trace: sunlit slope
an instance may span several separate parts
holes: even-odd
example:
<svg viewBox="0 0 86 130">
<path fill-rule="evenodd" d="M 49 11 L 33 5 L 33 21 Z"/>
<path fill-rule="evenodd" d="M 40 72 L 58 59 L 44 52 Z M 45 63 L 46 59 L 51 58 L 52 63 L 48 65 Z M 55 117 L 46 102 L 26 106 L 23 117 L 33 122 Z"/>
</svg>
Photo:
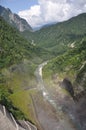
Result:
<svg viewBox="0 0 86 130">
<path fill-rule="evenodd" d="M 31 60 L 36 58 L 41 59 L 41 62 L 44 58 L 45 59 L 51 55 L 52 55 L 51 53 L 46 50 L 39 47 L 35 45 L 32 45 L 30 41 L 29 43 L 25 38 L 22 38 L 24 37 L 20 35 L 20 33 L 6 23 L 2 18 L 1 16 L 0 19 L 0 53 L 1 51 L 0 60 L 0 67 L 8 66 L 12 64 L 20 62 L 22 59 L 27 58 Z"/>
<path fill-rule="evenodd" d="M 83 88 L 86 89 L 86 37 L 82 37 L 84 38 L 82 39 L 78 42 L 76 43 L 78 44 L 74 45 L 74 47 L 69 50 L 71 51 L 68 51 L 62 55 L 59 56 L 50 61 L 44 68 L 43 73 L 45 81 L 48 83 L 56 77 L 57 82 L 59 78 L 60 82 L 61 81 L 66 78 L 70 80 L 74 85 L 75 87 L 80 86 L 83 90 Z"/>
<path fill-rule="evenodd" d="M 37 83 L 34 74 L 34 72 L 36 68 L 37 64 L 42 62 L 45 60 L 46 60 L 53 56 L 52 55 L 50 52 L 36 45 L 34 45 L 30 42 L 25 39 L 18 31 L 6 23 L 2 17 L 0 17 L 0 102 L 5 105 L 10 112 L 12 112 L 15 117 L 19 119 L 26 118 L 30 120 L 35 123 L 36 121 L 34 115 L 34 109 L 32 104 L 32 100 L 30 95 L 36 92 L 37 91 L 33 88 L 36 88 Z M 26 103 L 24 105 L 22 102 L 22 101 Z M 28 108 L 28 103 L 31 106 L 29 107 Z M 29 90 L 30 88 L 30 92 Z"/>
<path fill-rule="evenodd" d="M 33 39 L 35 43 L 42 47 L 49 48 L 47 49 L 54 51 L 52 52 L 61 53 L 67 50 L 68 48 L 69 50 L 69 45 L 74 42 L 79 41 L 85 34 L 86 36 L 86 13 L 82 13 L 84 14 L 81 14 L 77 16 L 72 18 L 67 21 L 55 24 L 56 25 L 52 25 L 48 27 L 45 27 L 41 29 L 38 31 L 34 32 L 30 32 L 26 31 L 23 33 L 27 39 L 31 40 Z"/>
</svg>

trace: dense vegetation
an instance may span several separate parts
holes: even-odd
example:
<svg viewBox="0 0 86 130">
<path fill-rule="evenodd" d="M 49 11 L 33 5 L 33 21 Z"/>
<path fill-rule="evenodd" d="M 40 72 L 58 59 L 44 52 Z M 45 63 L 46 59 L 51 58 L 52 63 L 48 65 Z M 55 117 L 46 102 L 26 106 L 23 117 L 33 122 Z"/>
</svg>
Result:
<svg viewBox="0 0 86 130">
<path fill-rule="evenodd" d="M 70 20 L 60 23 L 58 23 L 54 25 L 48 26 L 50 27 L 45 27 L 39 30 L 39 31 L 34 32 L 30 32 L 26 31 L 22 33 L 25 35 L 26 39 L 27 37 L 30 41 L 31 40 L 33 39 L 36 44 L 39 44 L 39 46 L 45 47 L 52 51 L 57 53 L 58 54 L 67 51 L 68 48 L 69 50 L 69 45 L 74 42 L 79 41 L 85 34 L 86 36 L 86 13 L 82 14 L 80 14 L 80 15 L 70 19 Z"/>
<path fill-rule="evenodd" d="M 63 54 L 55 58 L 48 63 L 49 64 L 45 66 L 44 69 L 43 73 L 45 81 L 46 82 L 50 82 L 50 80 L 52 80 L 53 75 L 56 75 L 57 74 L 60 79 L 61 80 L 65 78 L 68 78 L 73 84 L 77 84 L 77 86 L 81 86 L 82 88 L 86 89 L 86 37 L 82 37 L 84 38 L 82 39 L 78 42 L 75 45 L 75 46 Z"/>
<path fill-rule="evenodd" d="M 31 52 L 32 50 L 29 51 L 29 47 L 30 48 L 33 46 L 22 37 L 17 30 L 8 25 L 3 19 L 4 18 L 0 17 L 0 102 L 8 108 L 10 112 L 14 113 L 13 114 L 16 118 L 20 118 L 24 117 L 24 116 L 21 111 L 17 109 L 17 108 L 13 106 L 11 100 L 8 98 L 14 93 L 15 89 L 17 92 L 17 89 L 21 86 L 17 85 L 20 83 L 18 76 L 17 78 L 17 74 L 14 74 L 16 78 L 14 78 L 13 73 L 13 67 L 11 72 L 10 70 L 9 72 L 9 69 L 12 65 L 17 64 L 23 64 L 23 62 L 24 58 L 28 58 L 29 61 L 33 55 L 37 55 L 36 54 L 34 51 L 32 56 Z M 29 70 L 28 75 L 32 74 L 34 68 L 32 63 L 28 63 L 32 65 L 27 66 L 29 67 L 32 72 L 30 71 Z M 18 71 L 17 68 L 19 67 L 14 67 L 14 70 Z M 22 68 L 21 71 L 22 73 Z M 6 74 L 5 72 L 6 70 Z M 9 76 L 10 74 L 10 78 Z M 22 75 L 21 76 L 22 78 Z"/>
<path fill-rule="evenodd" d="M 12 64 L 19 63 L 19 61 L 20 61 L 25 58 L 31 59 L 35 57 L 37 57 L 41 59 L 46 59 L 46 55 L 45 57 L 46 54 L 48 58 L 50 55 L 48 54 L 50 53 L 46 51 L 48 50 L 45 50 L 41 48 L 40 48 L 37 46 L 35 46 L 25 40 L 26 39 L 22 37 L 16 30 L 17 29 L 14 29 L 8 25 L 7 24 L 0 16 L 0 54 L 1 52 L 0 57 L 0 67 L 4 67 L 8 66 Z"/>
<path fill-rule="evenodd" d="M 58 55 L 58 57 L 55 58 L 48 63 L 44 70 L 44 77 L 48 85 L 49 84 L 50 86 L 49 82 L 51 83 L 52 78 L 57 72 L 59 76 L 62 79 L 66 77 L 68 77 L 72 82 L 76 82 L 79 86 L 83 86 L 86 87 L 86 73 L 86 61 L 86 45 L 86 13 L 83 13 L 64 22 L 58 23 L 54 25 L 48 27 L 44 27 L 38 31 L 32 33 L 27 31 L 23 32 L 23 35 L 27 36 L 25 37 L 31 40 L 33 39 L 36 44 L 39 44 L 39 46 L 42 46 L 47 48 Z M 60 54 L 62 55 L 59 56 L 59 53 Z"/>
<path fill-rule="evenodd" d="M 2 104 L 6 104 L 7 108 L 17 117 L 15 118 L 27 118 L 33 122 L 35 123 L 34 113 L 32 100 L 31 95 L 32 94 L 36 93 L 35 86 L 36 88 L 37 83 L 34 74 L 35 69 L 37 65 L 38 64 L 46 60 L 50 60 L 43 70 L 43 74 L 44 80 L 47 84 L 52 86 L 51 82 L 53 79 L 53 75 L 58 75 L 56 76 L 60 78 L 58 79 L 63 79 L 67 76 L 75 85 L 75 83 L 80 85 L 85 88 L 86 88 L 86 27 L 86 14 L 82 14 L 78 16 L 62 23 L 55 24 L 55 25 L 44 28 L 36 32 L 30 32 L 26 31 L 22 33 L 22 35 L 14 28 L 13 28 L 4 21 L 2 17 L 0 17 L 0 100 Z M 28 40 L 28 41 L 22 36 L 24 35 Z M 61 54 L 59 55 L 57 57 L 57 54 Z M 12 104 L 11 108 L 10 104 Z M 29 101 L 29 106 L 28 104 Z"/>
<path fill-rule="evenodd" d="M 32 115 L 31 117 L 31 111 L 34 109 L 30 107 L 28 107 L 28 101 L 29 101 L 31 105 L 32 103 L 31 99 L 32 100 L 30 96 L 31 93 L 34 93 L 35 90 L 30 92 L 26 89 L 28 89 L 36 87 L 36 80 L 34 74 L 35 69 L 38 63 L 40 63 L 44 60 L 46 60 L 52 56 L 51 52 L 47 51 L 47 50 L 35 45 L 31 44 L 31 42 L 29 42 L 14 28 L 7 24 L 1 16 L 0 19 L 0 99 L 1 103 L 5 104 L 5 102 L 7 107 L 14 115 L 15 113 L 16 118 L 20 118 L 24 117 L 22 114 L 22 112 L 24 112 L 25 116 L 34 122 L 35 122 Z M 9 108 L 10 103 L 11 101 L 14 106 L 10 107 Z M 26 102 L 24 103 L 26 104 L 22 105 L 22 101 Z M 15 107 L 17 107 L 21 110 L 19 112 L 18 109 Z M 5 98 L 1 98 L 4 96 L 3 95 L 5 95 L 6 99 Z M 21 97 L 23 98 L 20 98 Z"/>
</svg>

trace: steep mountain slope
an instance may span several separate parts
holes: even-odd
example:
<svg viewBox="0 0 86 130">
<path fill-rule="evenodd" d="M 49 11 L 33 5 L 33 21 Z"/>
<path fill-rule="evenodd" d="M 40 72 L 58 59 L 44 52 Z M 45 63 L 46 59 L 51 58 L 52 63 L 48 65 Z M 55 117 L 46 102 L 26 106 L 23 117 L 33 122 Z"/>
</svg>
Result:
<svg viewBox="0 0 86 130">
<path fill-rule="evenodd" d="M 86 30 L 86 14 L 82 14 L 65 22 L 54 25 L 50 27 L 44 28 L 36 32 L 30 32 L 26 31 L 23 33 L 29 40 L 28 42 L 18 31 L 7 24 L 1 16 L 0 19 L 0 103 L 4 104 L 14 116 L 18 119 L 28 119 L 32 122 L 36 124 L 36 119 L 34 107 L 33 106 L 35 100 L 37 107 L 42 106 L 39 108 L 44 108 L 44 104 L 42 105 L 42 101 L 40 97 L 42 96 L 37 90 L 40 84 L 37 84 L 34 74 L 37 64 L 47 60 L 51 59 L 45 67 L 44 66 L 43 72 L 44 86 L 49 93 L 51 98 L 52 97 L 55 99 L 58 110 L 64 112 L 66 116 L 65 117 L 69 114 L 71 120 L 73 119 L 76 124 L 83 130 L 86 130 L 86 116 L 85 118 L 86 102 L 85 94 L 86 84 Z M 80 104 L 75 100 L 79 101 L 80 95 L 78 94 L 82 94 L 83 98 L 83 103 L 80 99 Z M 60 89 L 65 87 L 69 93 L 67 94 Z M 53 59 L 54 53 L 62 54 Z M 41 114 L 41 110 L 38 109 L 38 113 Z M 43 48 L 41 47 L 46 47 L 49 51 Z M 43 96 L 47 96 L 45 92 Z M 39 75 L 41 75 L 39 68 Z M 47 111 L 50 107 L 46 108 Z M 51 103 L 53 103 L 52 101 L 51 99 Z M 37 101 L 39 102 L 37 105 Z M 83 105 L 83 109 L 81 108 Z M 80 120 L 78 123 L 78 119 Z M 62 119 L 63 118 L 61 114 Z M 63 125 L 63 119 L 62 122 Z M 59 117 L 59 113 L 58 114 Z"/>
<path fill-rule="evenodd" d="M 27 30 L 32 31 L 32 29 L 30 25 L 28 24 L 26 20 L 21 18 L 16 14 L 12 13 L 10 9 L 7 8 L 7 9 L 1 6 L 0 7 L 0 16 L 2 16 L 8 23 L 14 27 L 16 27 L 18 30 L 22 32 L 23 31 Z"/>
<path fill-rule="evenodd" d="M 22 34 L 26 35 L 24 36 L 30 40 L 32 40 L 33 39 L 35 43 L 54 51 L 55 52 L 60 53 L 66 51 L 69 47 L 70 44 L 74 42 L 77 43 L 75 42 L 80 40 L 79 39 L 85 35 L 86 35 L 86 13 L 84 13 L 79 15 L 75 17 L 74 17 L 67 21 L 60 23 L 58 23 L 54 25 L 44 28 L 40 29 L 40 30 L 33 33 L 27 31 Z"/>
<path fill-rule="evenodd" d="M 58 104 L 56 105 L 61 107 L 59 109 L 63 111 L 66 115 L 66 116 L 68 115 L 71 119 L 72 120 L 77 123 L 78 128 L 76 129 L 85 130 L 86 128 L 86 107 L 86 37 L 82 37 L 84 38 L 80 40 L 75 47 L 68 51 L 64 53 L 64 54 L 57 57 L 52 60 L 51 59 L 45 67 L 44 67 L 43 71 L 43 75 L 44 83 L 46 88 L 50 93 L 57 103 Z"/>
<path fill-rule="evenodd" d="M 35 88 L 37 84 L 34 74 L 35 69 L 38 63 L 40 63 L 52 57 L 52 54 L 48 51 L 42 48 L 27 41 L 18 31 L 7 24 L 5 20 L 1 17 L 0 18 L 0 103 L 4 104 L 9 110 L 11 112 L 12 112 L 15 117 L 19 119 L 26 118 L 30 120 L 35 123 L 36 121 L 34 114 L 31 96 L 30 95 L 36 92 L 36 89 L 33 88 Z M 29 108 L 28 106 L 28 101 L 30 106 Z M 22 103 L 23 100 L 23 105 Z M 21 113 L 23 112 L 24 114 Z"/>
<path fill-rule="evenodd" d="M 74 44 L 71 45 L 71 49 L 64 53 L 65 54 L 60 55 L 53 59 L 49 61 L 47 65 L 44 67 L 43 72 L 43 77 L 45 86 L 49 93 L 50 93 L 57 103 L 58 104 L 56 105 L 61 107 L 59 109 L 61 110 L 73 120 L 77 124 L 78 128 L 78 129 L 85 130 L 86 128 L 86 107 L 86 36 L 84 36 L 80 39 Z"/>
<path fill-rule="evenodd" d="M 63 82 L 61 81 L 64 80 L 66 78 L 70 80 L 73 84 L 74 85 L 74 89 L 78 89 L 79 91 L 84 90 L 86 89 L 86 37 L 83 37 L 75 46 L 66 52 L 64 54 L 57 57 L 50 61 L 48 64 L 44 69 L 44 77 L 47 82 L 47 80 L 47 78 L 49 82 L 49 80 L 53 80 L 53 78 L 52 77 L 56 75 L 57 75 L 56 78 L 57 82 L 58 81 L 58 77 L 59 77 L 59 81 Z M 76 92 L 77 94 L 77 91 Z"/>
<path fill-rule="evenodd" d="M 16 31 L 16 29 L 14 29 L 7 24 L 2 18 L 1 16 L 0 19 L 0 29 L 1 27 L 0 32 L 0 50 L 1 54 L 0 57 L 1 62 L 0 67 L 3 67 L 3 65 L 8 66 L 10 63 L 10 65 L 15 63 L 21 61 L 21 59 L 27 58 L 29 59 L 33 59 L 37 57 L 41 59 L 42 61 L 42 59 L 46 59 L 51 55 L 50 52 L 35 45 L 34 45 L 26 40 L 26 39 L 21 36 L 19 32 Z"/>
</svg>

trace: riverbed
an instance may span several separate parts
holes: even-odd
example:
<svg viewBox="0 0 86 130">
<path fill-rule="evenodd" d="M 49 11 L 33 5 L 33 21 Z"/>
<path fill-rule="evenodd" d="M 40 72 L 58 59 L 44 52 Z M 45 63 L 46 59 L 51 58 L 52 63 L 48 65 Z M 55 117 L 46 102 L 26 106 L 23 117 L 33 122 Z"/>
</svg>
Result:
<svg viewBox="0 0 86 130">
<path fill-rule="evenodd" d="M 34 105 L 37 117 L 42 129 L 43 130 L 79 130 L 73 122 L 73 121 L 68 118 L 69 117 L 65 115 L 61 109 L 60 108 L 59 110 L 60 106 L 58 106 L 58 101 L 54 99 L 53 98 L 48 91 L 44 85 L 43 79 L 42 76 L 42 71 L 43 67 L 48 63 L 46 62 L 45 62 L 40 65 L 38 67 L 35 72 L 35 74 L 37 81 L 37 89 L 39 90 L 38 94 L 39 95 L 35 97 L 34 100 Z"/>
</svg>

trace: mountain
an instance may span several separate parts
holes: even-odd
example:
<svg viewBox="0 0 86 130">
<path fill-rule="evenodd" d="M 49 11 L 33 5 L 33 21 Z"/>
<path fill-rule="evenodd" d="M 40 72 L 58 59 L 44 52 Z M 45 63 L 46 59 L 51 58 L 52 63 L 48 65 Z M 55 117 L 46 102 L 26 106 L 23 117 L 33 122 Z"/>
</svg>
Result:
<svg viewBox="0 0 86 130">
<path fill-rule="evenodd" d="M 0 53 L 1 53 L 0 57 L 0 61 L 1 65 L 0 63 L 0 68 L 6 67 L 10 65 L 14 64 L 21 61 L 24 56 L 28 56 L 29 59 L 30 55 L 34 55 L 32 54 L 31 53 L 31 49 L 30 51 L 29 53 L 29 50 L 27 54 L 26 49 L 26 47 L 28 51 L 28 47 L 29 48 L 33 46 L 28 42 L 27 41 L 27 40 L 23 38 L 19 32 L 14 28 L 13 28 L 6 23 L 2 17 L 0 17 Z"/>
<path fill-rule="evenodd" d="M 31 94 L 34 93 L 37 90 L 32 88 L 36 87 L 37 83 L 34 73 L 35 70 L 38 64 L 50 58 L 52 58 L 53 54 L 45 49 L 42 48 L 28 41 L 22 36 L 20 32 L 8 24 L 3 18 L 4 17 L 0 17 L 0 104 L 1 102 L 3 106 L 4 104 L 8 110 L 13 114 L 15 118 L 20 119 L 24 118 L 24 117 L 30 120 L 35 123 L 36 122 L 35 118 L 32 114 L 33 112 L 33 108 Z M 28 103 L 29 101 L 30 108 L 28 107 Z M 22 100 L 24 103 L 26 104 L 22 104 Z M 34 90 L 31 90 L 32 89 Z"/>
<path fill-rule="evenodd" d="M 56 22 L 52 22 L 54 23 L 49 23 L 42 26 L 40 29 L 48 27 L 56 24 Z"/>
<path fill-rule="evenodd" d="M 67 115 L 71 113 L 72 117 L 71 120 L 75 121 L 77 125 L 76 125 L 77 130 L 82 129 L 80 130 L 85 130 L 86 128 L 85 124 L 86 124 L 86 103 L 86 37 L 85 35 L 82 39 L 76 42 L 76 46 L 75 44 L 71 49 L 66 51 L 65 53 L 54 58 L 50 60 L 47 64 L 43 69 L 43 78 L 44 84 L 46 88 L 50 94 L 51 95 L 52 95 L 55 100 L 60 108 L 60 112 L 61 110 Z"/>
<path fill-rule="evenodd" d="M 55 79 L 56 80 L 58 81 L 55 81 L 60 83 L 65 79 L 66 79 L 70 80 L 73 85 L 75 93 L 76 94 L 81 92 L 79 91 L 86 90 L 86 36 L 84 37 L 78 42 L 77 43 L 74 47 L 69 50 L 68 50 L 63 54 L 54 58 L 55 59 L 50 60 L 46 66 L 45 66 L 44 70 L 43 74 L 44 72 L 44 78 L 46 83 L 49 84 L 50 81 L 50 85 L 52 80 L 53 84 Z M 56 83 L 57 86 L 58 83 Z"/>
<path fill-rule="evenodd" d="M 57 53 L 61 53 L 65 51 L 70 48 L 70 45 L 74 42 L 76 43 L 81 38 L 85 35 L 86 35 L 86 13 L 82 13 L 84 14 L 81 14 L 66 21 L 59 23 L 56 24 L 51 26 L 45 27 L 39 30 L 40 31 L 32 32 L 32 33 L 27 31 L 23 32 L 23 34 L 26 38 L 30 40 L 32 39 L 36 42 L 35 43 L 42 47 L 48 48 L 48 49 L 53 51 Z"/>
<path fill-rule="evenodd" d="M 32 31 L 32 29 L 30 25 L 29 25 L 25 19 L 21 18 L 16 14 L 12 13 L 10 9 L 9 8 L 5 8 L 1 6 L 0 7 L 0 16 L 2 16 L 8 23 L 14 27 L 16 27 L 18 30 L 22 32 L 26 30 Z"/>
<path fill-rule="evenodd" d="M 0 67 L 7 66 L 8 66 L 15 63 L 21 61 L 23 58 L 27 58 L 33 60 L 31 59 L 36 59 L 38 56 L 38 60 L 39 58 L 42 62 L 43 59 L 48 59 L 46 58 L 52 57 L 53 54 L 45 49 L 42 48 L 37 45 L 36 45 L 31 42 L 29 42 L 24 38 L 23 37 L 15 28 L 13 28 L 6 23 L 2 17 L 0 17 L 0 53 L 1 51 L 0 59 L 1 57 L 0 62 L 1 62 Z"/>
</svg>

